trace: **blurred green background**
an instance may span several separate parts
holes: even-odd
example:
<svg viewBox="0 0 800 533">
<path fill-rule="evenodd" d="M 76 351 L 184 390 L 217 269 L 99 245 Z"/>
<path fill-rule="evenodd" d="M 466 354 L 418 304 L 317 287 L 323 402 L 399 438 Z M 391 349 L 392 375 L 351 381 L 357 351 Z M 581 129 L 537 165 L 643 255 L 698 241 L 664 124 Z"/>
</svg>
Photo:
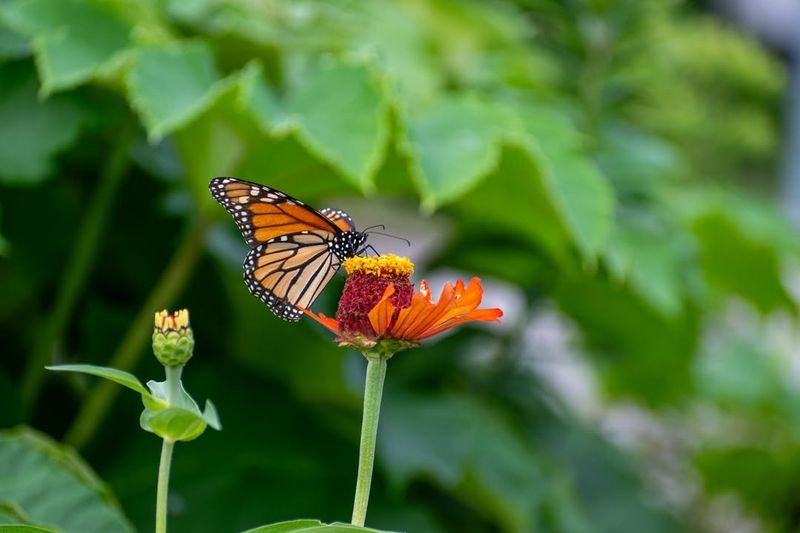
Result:
<svg viewBox="0 0 800 533">
<path fill-rule="evenodd" d="M 467 328 L 391 359 L 368 526 L 411 532 L 780 532 L 800 529 L 800 396 L 797 351 L 797 232 L 778 209 L 780 157 L 788 74 L 784 61 L 714 15 L 705 3 L 649 0 L 355 1 L 158 0 L 1 0 L 0 16 L 0 427 L 17 429 L 0 432 L 0 521 L 45 523 L 76 531 L 151 530 L 159 441 L 138 428 L 139 399 L 91 378 L 44 374 L 47 363 L 82 362 L 128 369 L 143 379 L 161 379 L 161 368 L 149 352 L 154 310 L 189 307 L 198 344 L 184 380 L 195 398 L 215 401 L 225 428 L 177 447 L 172 482 L 172 532 L 233 532 L 292 517 L 347 521 L 355 482 L 364 362 L 359 354 L 335 347 L 329 334 L 309 321 L 282 323 L 249 294 L 240 276 L 246 248 L 230 217 L 210 198 L 206 186 L 213 176 L 230 175 L 265 183 L 318 206 L 346 207 L 361 228 L 378 223 L 415 244 L 375 239 L 378 250 L 410 255 L 437 292 L 442 280 L 479 275 L 487 290 L 484 304 L 505 309 L 503 324 Z M 343 280 L 337 276 L 314 307 L 331 315 Z"/>
</svg>

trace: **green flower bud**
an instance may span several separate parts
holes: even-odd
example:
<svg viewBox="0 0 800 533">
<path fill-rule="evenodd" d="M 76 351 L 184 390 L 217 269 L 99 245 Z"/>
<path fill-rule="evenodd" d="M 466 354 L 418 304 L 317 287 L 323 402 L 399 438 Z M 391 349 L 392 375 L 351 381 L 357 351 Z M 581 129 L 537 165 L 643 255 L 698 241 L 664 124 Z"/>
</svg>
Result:
<svg viewBox="0 0 800 533">
<path fill-rule="evenodd" d="M 189 322 L 189 315 L 186 309 L 170 314 L 165 310 L 155 313 L 155 327 L 152 340 L 154 354 L 161 364 L 167 367 L 183 366 L 192 356 L 194 345 L 194 338 Z"/>
</svg>

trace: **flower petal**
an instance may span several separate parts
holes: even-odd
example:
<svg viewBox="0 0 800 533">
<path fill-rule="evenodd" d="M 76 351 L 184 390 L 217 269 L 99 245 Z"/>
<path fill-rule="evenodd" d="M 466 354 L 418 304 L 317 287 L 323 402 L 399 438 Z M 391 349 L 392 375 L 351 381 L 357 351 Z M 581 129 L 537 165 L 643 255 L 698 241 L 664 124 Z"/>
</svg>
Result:
<svg viewBox="0 0 800 533">
<path fill-rule="evenodd" d="M 424 339 L 442 332 L 464 323 L 475 321 L 485 321 L 483 322 L 499 321 L 499 318 L 503 316 L 502 310 L 495 308 L 488 308 L 486 309 L 477 309 L 465 315 L 453 318 L 450 320 L 440 323 L 424 332 L 419 339 Z"/>
<path fill-rule="evenodd" d="M 379 301 L 368 314 L 371 325 L 377 337 L 380 337 L 384 335 L 390 324 L 396 307 L 391 303 L 390 299 L 395 291 L 394 284 L 390 283 L 385 290 L 383 295 Z"/>
<path fill-rule="evenodd" d="M 393 337 L 411 340 L 416 339 L 428 329 L 441 320 L 442 316 L 447 313 L 449 307 L 455 297 L 453 284 L 445 283 L 438 301 L 436 304 L 431 303 L 422 295 L 415 294 L 410 307 L 402 310 L 393 329 Z"/>
<path fill-rule="evenodd" d="M 339 333 L 339 325 L 338 321 L 333 318 L 328 317 L 321 313 L 317 315 L 308 309 L 300 308 L 305 314 L 313 319 L 334 333 L 338 335 Z"/>
<path fill-rule="evenodd" d="M 442 317 L 441 321 L 443 322 L 448 320 L 470 312 L 477 308 L 482 299 L 483 293 L 479 278 L 473 277 L 466 289 L 462 280 L 458 280 L 455 290 L 455 294 L 454 305 L 451 306 L 449 311 Z"/>
<path fill-rule="evenodd" d="M 432 296 L 431 291 L 429 285 L 426 280 L 424 280 L 424 279 L 420 281 L 420 292 L 425 298 L 428 302 L 431 302 Z"/>
</svg>

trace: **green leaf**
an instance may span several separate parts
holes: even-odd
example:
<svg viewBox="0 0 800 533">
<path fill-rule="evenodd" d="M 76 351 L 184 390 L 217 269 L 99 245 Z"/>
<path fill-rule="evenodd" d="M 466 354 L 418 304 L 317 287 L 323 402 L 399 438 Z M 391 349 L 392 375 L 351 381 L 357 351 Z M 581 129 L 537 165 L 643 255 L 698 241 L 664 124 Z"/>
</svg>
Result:
<svg viewBox="0 0 800 533">
<path fill-rule="evenodd" d="M 534 245 L 545 250 L 548 255 L 562 262 L 567 262 L 573 242 L 545 187 L 545 182 L 539 162 L 530 150 L 522 146 L 509 146 L 504 149 L 498 167 L 485 179 L 453 205 L 466 225 L 468 232 L 485 232 L 489 229 L 494 232 L 511 235 L 528 240 Z M 528 212 L 531 216 L 520 216 Z M 514 190 L 514 194 L 507 193 Z"/>
<path fill-rule="evenodd" d="M 704 280 L 717 296 L 736 295 L 752 303 L 756 308 L 765 313 L 780 309 L 796 312 L 797 306 L 783 281 L 784 262 L 790 257 L 800 256 L 800 245 L 792 224 L 778 213 L 771 204 L 733 192 L 704 187 L 692 190 L 676 191 L 671 199 L 671 207 L 684 218 L 697 239 L 698 252 Z"/>
<path fill-rule="evenodd" d="M 710 286 L 723 293 L 736 294 L 751 302 L 762 312 L 768 312 L 780 308 L 796 310 L 796 305 L 782 282 L 779 252 L 767 242 L 753 240 L 743 232 L 735 215 L 726 211 L 717 211 L 695 219 L 693 229 L 700 242 L 700 258 L 705 278 Z"/>
<path fill-rule="evenodd" d="M 206 401 L 205 408 L 202 414 L 203 419 L 205 420 L 208 425 L 217 430 L 221 430 L 221 423 L 216 409 L 211 401 L 207 399 Z"/>
<path fill-rule="evenodd" d="M 154 433 L 160 437 L 178 441 L 188 441 L 196 439 L 205 431 L 207 425 L 203 417 L 193 411 L 176 407 L 168 407 L 155 412 L 146 409 L 141 415 L 140 424 L 143 429 Z"/>
<path fill-rule="evenodd" d="M 47 369 L 57 371 L 76 372 L 93 375 L 107 379 L 115 382 L 148 397 L 150 394 L 136 377 L 127 372 L 116 369 L 85 364 L 73 364 L 67 365 L 48 366 Z"/>
<path fill-rule="evenodd" d="M 287 521 L 259 527 L 245 531 L 244 533 L 289 533 L 311 527 L 322 526 L 322 522 L 318 520 L 308 519 L 300 519 L 298 520 Z"/>
<path fill-rule="evenodd" d="M 3 19 L 0 10 L 0 59 L 14 59 L 24 57 L 30 53 L 30 49 L 29 40 L 19 33 L 7 27 Z"/>
<path fill-rule="evenodd" d="M 526 135 L 527 144 L 536 156 L 540 167 L 544 189 L 561 221 L 584 256 L 594 258 L 604 247 L 612 227 L 615 199 L 610 185 L 580 148 L 575 127 L 557 112 L 528 104 L 517 108 L 511 107 L 509 112 L 514 113 L 518 116 Z"/>
<path fill-rule="evenodd" d="M 23 524 L 29 521 L 28 520 L 21 508 L 17 504 L 6 502 L 0 502 L 0 524 Z"/>
<path fill-rule="evenodd" d="M 100 533 L 110 531 L 132 531 L 131 527 L 119 509 L 118 505 L 109 491 L 83 461 L 70 449 L 57 444 L 44 435 L 27 428 L 22 427 L 0 432 L 0 470 L 3 474 L 0 478 L 0 501 L 10 502 L 16 505 L 32 523 L 57 528 L 67 533 Z"/>
<path fill-rule="evenodd" d="M 244 533 L 345 533 L 361 531 L 383 533 L 378 530 L 341 523 L 325 524 L 317 520 L 305 519 L 300 519 L 263 526 L 243 532 Z"/>
<path fill-rule="evenodd" d="M 146 383 L 153 395 L 143 393 L 142 397 L 145 405 L 145 409 L 140 418 L 140 424 L 143 429 L 154 433 L 161 437 L 179 441 L 185 441 L 192 440 L 200 436 L 205 430 L 207 425 L 211 425 L 215 429 L 220 430 L 221 426 L 216 410 L 211 402 L 207 400 L 205 408 L 205 412 L 201 413 L 197 404 L 180 383 L 180 393 L 177 398 L 170 398 L 167 382 L 157 382 L 152 380 Z"/>
<path fill-rule="evenodd" d="M 84 0 L 13 0 L 4 6 L 0 14 L 8 26 L 32 39 L 38 67 L 42 81 L 42 89 L 45 94 L 76 86 L 89 80 L 110 64 L 117 54 L 130 45 L 130 28 L 120 20 L 94 3 Z"/>
<path fill-rule="evenodd" d="M 277 133 L 293 131 L 302 144 L 317 157 L 330 165 L 361 190 L 372 190 L 374 176 L 385 155 L 389 131 L 389 109 L 380 84 L 375 75 L 366 67 L 338 61 L 330 61 L 314 65 L 281 103 L 277 101 L 260 68 L 255 67 L 247 71 L 243 94 L 243 104 L 249 109 L 265 131 Z"/>
<path fill-rule="evenodd" d="M 561 309 L 581 328 L 598 373 L 609 395 L 632 396 L 649 405 L 664 405 L 684 398 L 692 393 L 690 371 L 692 358 L 697 348 L 699 323 L 696 309 L 687 305 L 676 315 L 666 315 L 653 306 L 629 285 L 597 276 L 581 278 L 564 279 L 554 292 Z"/>
<path fill-rule="evenodd" d="M 473 186 L 497 165 L 500 152 L 501 135 L 511 119 L 498 108 L 472 97 L 442 99 L 424 113 L 408 118 L 408 130 L 404 148 L 412 160 L 412 168 L 427 207 L 431 208 L 454 200 Z"/>
<path fill-rule="evenodd" d="M 142 118 L 151 140 L 155 141 L 189 122 L 214 103 L 217 97 L 229 87 L 231 80 L 221 80 L 210 49 L 204 42 L 179 42 L 164 46 L 140 48 L 134 55 L 133 65 L 126 78 L 129 99 Z"/>
<path fill-rule="evenodd" d="M 682 310 L 683 302 L 687 289 L 683 282 L 684 272 L 690 261 L 689 256 L 692 249 L 692 241 L 683 228 L 676 224 L 667 223 L 651 211 L 638 210 L 634 213 L 628 213 L 618 221 L 609 240 L 605 256 L 609 267 L 616 280 L 625 281 L 646 301 L 656 310 L 668 317 L 674 316 Z"/>
<path fill-rule="evenodd" d="M 0 525 L 0 533 L 57 533 L 56 530 L 43 528 L 42 527 L 27 525 L 16 524 L 14 525 Z"/>
<path fill-rule="evenodd" d="M 44 180 L 51 172 L 52 161 L 55 155 L 74 142 L 87 117 L 73 96 L 61 95 L 42 101 L 37 98 L 35 74 L 23 64 L 7 64 L 0 66 L 0 78 L 3 82 L 0 86 L 0 183 L 11 185 L 35 184 Z"/>
<path fill-rule="evenodd" d="M 472 97 L 442 99 L 425 113 L 409 119 L 405 149 L 412 161 L 412 170 L 419 184 L 426 206 L 430 208 L 459 199 L 456 208 L 518 230 L 531 236 L 557 256 L 563 256 L 570 242 L 586 257 L 594 258 L 604 247 L 612 225 L 614 198 L 610 186 L 587 157 L 579 151 L 573 127 L 555 113 L 545 113 L 529 106 L 515 107 L 510 104 L 499 105 Z M 522 217 L 519 213 L 532 213 L 531 217 Z M 493 210 L 491 214 L 481 212 L 487 209 Z M 462 205 L 466 197 L 468 207 Z"/>
<path fill-rule="evenodd" d="M 532 529 L 536 510 L 543 499 L 545 490 L 541 483 L 542 467 L 524 441 L 517 436 L 512 428 L 485 407 L 466 397 L 452 396 L 445 397 L 397 396 L 388 398 L 382 416 L 377 457 L 395 483 L 407 485 L 415 478 L 433 479 L 446 489 L 454 491 L 470 503 L 493 514 L 510 531 L 526 531 Z"/>
</svg>

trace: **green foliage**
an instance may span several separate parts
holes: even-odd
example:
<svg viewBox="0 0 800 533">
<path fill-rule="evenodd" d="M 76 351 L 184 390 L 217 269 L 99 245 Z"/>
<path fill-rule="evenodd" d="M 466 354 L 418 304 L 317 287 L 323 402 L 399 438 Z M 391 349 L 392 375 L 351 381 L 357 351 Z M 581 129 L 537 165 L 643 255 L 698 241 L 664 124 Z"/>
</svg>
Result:
<svg viewBox="0 0 800 533">
<path fill-rule="evenodd" d="M 133 531 L 132 527 L 122 513 L 110 492 L 83 461 L 71 450 L 59 445 L 40 433 L 21 427 L 0 433 L 0 469 L 3 473 L 0 485 L 0 501 L 13 505 L 26 524 L 54 527 L 65 532 Z M 21 526 L 19 532 L 25 531 Z"/>
<path fill-rule="evenodd" d="M 45 355 L 50 363 L 91 362 L 58 367 L 110 379 L 141 394 L 147 408 L 141 422 L 146 429 L 188 440 L 219 420 L 209 403 L 204 412 L 182 391 L 179 406 L 167 406 L 164 383 L 141 384 L 132 374 L 100 367 L 116 352 L 132 372 L 148 339 L 136 327 L 169 297 L 191 302 L 199 347 L 193 363 L 226 417 L 226 430 L 181 449 L 175 461 L 176 514 L 169 519 L 177 531 L 220 531 L 306 516 L 323 519 L 284 524 L 305 531 L 352 530 L 335 522 L 348 516 L 355 469 L 362 361 L 311 325 L 278 322 L 242 286 L 240 264 L 247 250 L 230 221 L 207 193 L 209 178 L 227 174 L 266 183 L 321 208 L 329 198 L 366 195 L 382 210 L 388 196 L 424 221 L 434 210 L 448 231 L 432 236 L 439 245 L 417 267 L 422 276 L 435 267 L 483 276 L 492 297 L 500 280 L 520 303 L 507 309 L 504 327 L 456 334 L 391 360 L 369 525 L 397 531 L 619 531 L 619 524 L 638 524 L 641 531 L 686 531 L 696 526 L 687 510 L 651 502 L 652 464 L 605 438 L 592 419 L 577 419 L 536 373 L 552 356 L 525 334 L 531 316 L 546 308 L 572 327 L 570 342 L 599 390 L 591 400 L 598 416 L 618 401 L 688 420 L 697 407 L 732 411 L 732 422 L 759 430 L 734 446 L 687 431 L 697 453 L 684 466 L 702 475 L 707 495 L 732 491 L 769 527 L 790 531 L 796 500 L 798 397 L 770 348 L 768 327 L 734 339 L 723 322 L 733 305 L 748 308 L 750 322 L 793 321 L 798 307 L 786 279 L 800 252 L 796 232 L 773 205 L 739 189 L 772 191 L 778 150 L 778 111 L 784 79 L 779 64 L 754 42 L 677 2 L 616 0 L 606 2 L 413 0 L 258 2 L 243 0 L 10 0 L 0 3 L 0 274 L 1 398 L 4 423 L 31 422 L 55 435 L 72 435 L 69 425 L 93 398 L 94 385 L 75 378 L 51 379 L 35 404 L 22 400 L 19 377 L 42 370 L 31 355 L 44 327 L 55 336 Z M 142 406 L 123 397 L 84 453 L 110 481 L 135 525 L 151 525 L 156 450 L 152 438 L 128 424 Z M 86 202 L 102 185 L 102 168 L 117 165 L 111 153 L 122 154 L 124 179 L 117 197 L 108 192 L 88 240 L 81 231 Z M 0 521 L 64 525 L 35 517 L 18 501 L 0 497 Z M 83 241 L 82 257 L 96 257 L 83 284 L 62 267 Z M 53 326 L 53 305 L 72 287 L 82 287 L 61 328 Z M 340 281 L 334 280 L 314 306 L 328 313 L 334 307 Z M 40 454 L 39 440 L 5 436 L 23 453 Z M 124 522 L 103 491 L 90 483 L 100 507 Z M 731 341 L 711 355 L 707 341 L 722 336 Z M 68 516 L 77 520 L 94 506 L 76 506 Z M 133 124 L 133 142 L 122 135 Z"/>
<path fill-rule="evenodd" d="M 93 375 L 105 378 L 140 393 L 145 409 L 140 416 L 140 424 L 143 429 L 174 441 L 190 441 L 200 436 L 208 426 L 220 430 L 221 426 L 217 412 L 210 400 L 206 401 L 205 409 L 201 412 L 197 404 L 184 389 L 180 382 L 177 398 L 170 398 L 167 381 L 163 382 L 149 381 L 147 384 L 149 391 L 143 387 L 136 377 L 129 373 L 117 369 L 77 364 L 46 367 L 50 370 L 76 372 Z"/>
<path fill-rule="evenodd" d="M 243 533 L 290 533 L 294 532 L 299 533 L 344 533 L 361 531 L 374 532 L 378 532 L 378 530 L 354 526 L 347 524 L 323 524 L 319 521 L 315 520 L 296 520 L 288 522 L 284 522 L 256 528 L 249 530 Z"/>
<path fill-rule="evenodd" d="M 69 95 L 60 96 L 41 101 L 37 98 L 36 77 L 26 65 L 18 64 L 0 65 L 0 77 L 4 80 L 0 90 L 0 183 L 8 185 L 34 185 L 50 177 L 52 169 L 52 158 L 75 141 L 82 126 L 86 122 L 88 113 L 84 110 L 79 99 Z"/>
</svg>

